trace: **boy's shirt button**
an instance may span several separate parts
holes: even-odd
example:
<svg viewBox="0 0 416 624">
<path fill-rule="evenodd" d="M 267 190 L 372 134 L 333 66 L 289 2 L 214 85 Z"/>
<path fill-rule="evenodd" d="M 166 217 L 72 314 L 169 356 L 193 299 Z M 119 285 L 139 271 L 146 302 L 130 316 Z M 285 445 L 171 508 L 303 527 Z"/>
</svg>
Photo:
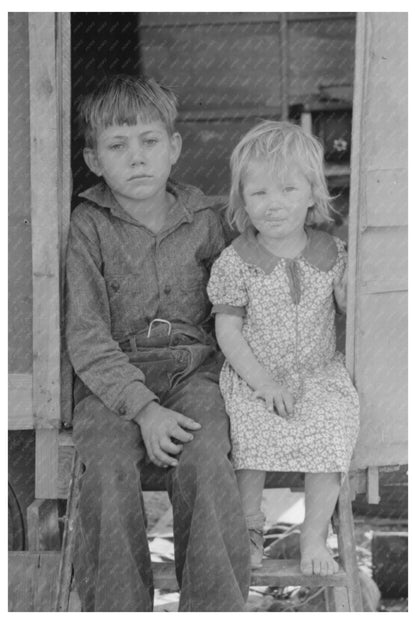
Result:
<svg viewBox="0 0 416 624">
<path fill-rule="evenodd" d="M 167 285 L 164 288 L 164 292 L 166 295 L 170 294 L 171 290 L 171 286 Z"/>
<path fill-rule="evenodd" d="M 126 415 L 127 409 L 126 411 L 126 406 L 124 405 L 122 405 L 119 409 L 118 411 L 120 415 Z"/>
<path fill-rule="evenodd" d="M 116 280 L 112 280 L 110 283 L 110 288 L 115 292 L 117 292 L 119 290 L 120 286 L 119 282 Z"/>
</svg>

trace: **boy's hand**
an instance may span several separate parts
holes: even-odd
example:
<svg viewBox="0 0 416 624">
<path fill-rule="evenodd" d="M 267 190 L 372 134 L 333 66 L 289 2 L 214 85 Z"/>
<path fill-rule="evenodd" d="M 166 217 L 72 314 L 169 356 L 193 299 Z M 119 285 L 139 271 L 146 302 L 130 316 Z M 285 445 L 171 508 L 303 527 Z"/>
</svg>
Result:
<svg viewBox="0 0 416 624">
<path fill-rule="evenodd" d="M 193 435 L 185 429 L 197 430 L 201 428 L 201 425 L 195 421 L 175 411 L 163 407 L 156 402 L 151 402 L 143 408 L 135 419 L 136 423 L 140 426 L 141 432 L 147 453 L 150 459 L 155 465 L 163 467 L 172 467 L 178 465 L 178 460 L 170 455 L 179 455 L 184 445 L 172 442 L 172 437 L 180 442 L 185 443 L 193 440 Z"/>
<path fill-rule="evenodd" d="M 266 408 L 271 412 L 276 411 L 279 416 L 288 419 L 292 417 L 293 415 L 294 408 L 292 395 L 286 387 L 277 383 L 271 382 L 270 383 L 266 383 L 253 393 L 253 398 L 261 398 L 265 400 Z"/>
<path fill-rule="evenodd" d="M 342 313 L 345 313 L 347 308 L 347 279 L 348 271 L 346 266 L 343 274 L 339 280 L 334 283 L 334 293 L 336 302 L 338 307 Z"/>
</svg>

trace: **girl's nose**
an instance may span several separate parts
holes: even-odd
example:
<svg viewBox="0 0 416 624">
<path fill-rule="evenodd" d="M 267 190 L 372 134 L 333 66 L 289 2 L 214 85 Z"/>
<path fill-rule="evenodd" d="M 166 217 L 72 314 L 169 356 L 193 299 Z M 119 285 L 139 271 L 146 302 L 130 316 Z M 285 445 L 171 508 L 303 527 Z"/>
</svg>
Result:
<svg viewBox="0 0 416 624">
<path fill-rule="evenodd" d="M 279 210 L 284 208 L 285 206 L 285 199 L 283 193 L 277 191 L 271 196 L 270 201 L 269 208 L 273 210 Z"/>
</svg>

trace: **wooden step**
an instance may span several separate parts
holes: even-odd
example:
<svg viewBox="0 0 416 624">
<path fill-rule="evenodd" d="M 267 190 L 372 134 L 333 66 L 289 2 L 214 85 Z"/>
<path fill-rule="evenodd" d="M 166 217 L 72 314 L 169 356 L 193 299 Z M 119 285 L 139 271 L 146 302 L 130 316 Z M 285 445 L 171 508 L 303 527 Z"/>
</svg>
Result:
<svg viewBox="0 0 416 624">
<path fill-rule="evenodd" d="M 312 587 L 329 586 L 338 587 L 347 585 L 347 577 L 345 571 L 341 568 L 336 574 L 325 576 L 321 576 L 315 575 L 307 576 L 301 573 L 298 560 L 290 559 L 285 560 L 271 559 L 264 559 L 262 567 L 258 570 L 252 571 L 251 585 L 258 585 L 279 587 L 286 586 L 297 586 Z"/>
<path fill-rule="evenodd" d="M 23 551 L 9 552 L 9 611 L 30 611 L 38 612 L 54 610 L 56 597 L 56 586 L 59 563 L 60 553 L 55 551 L 33 552 Z M 333 575 L 327 577 L 313 576 L 307 577 L 301 574 L 298 560 L 279 560 L 265 559 L 260 570 L 253 571 L 251 579 L 251 586 L 271 586 L 275 587 L 294 586 L 314 587 L 327 586 L 345 586 L 347 582 L 346 573 L 342 570 Z M 152 562 L 155 588 L 164 590 L 179 591 L 175 573 L 175 567 L 173 562 Z"/>
<path fill-rule="evenodd" d="M 251 586 L 268 586 L 279 587 L 292 586 L 315 587 L 327 586 L 338 587 L 347 585 L 347 577 L 345 571 L 341 568 L 336 574 L 323 577 L 315 575 L 310 576 L 306 576 L 301 573 L 298 560 L 280 560 L 264 559 L 262 568 L 252 572 L 251 581 Z M 174 591 L 178 590 L 178 585 L 176 580 L 174 562 L 170 563 L 152 562 L 154 578 L 154 583 L 156 588 Z"/>
</svg>

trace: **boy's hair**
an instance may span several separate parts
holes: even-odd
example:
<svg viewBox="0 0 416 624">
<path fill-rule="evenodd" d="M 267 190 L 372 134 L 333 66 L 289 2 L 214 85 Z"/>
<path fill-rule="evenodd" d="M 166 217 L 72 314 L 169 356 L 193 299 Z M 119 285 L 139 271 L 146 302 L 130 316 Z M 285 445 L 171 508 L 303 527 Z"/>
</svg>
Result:
<svg viewBox="0 0 416 624">
<path fill-rule="evenodd" d="M 94 148 L 96 144 L 97 132 L 112 125 L 136 125 L 138 116 L 144 122 L 159 120 L 164 123 L 169 134 L 173 134 L 175 130 L 175 121 L 177 117 L 177 99 L 174 93 L 168 88 L 161 85 L 151 78 L 139 78 L 121 74 L 104 79 L 92 92 L 81 98 L 78 104 L 78 111 L 80 127 L 85 140 L 85 147 Z"/>
<path fill-rule="evenodd" d="M 335 212 L 330 204 L 331 198 L 328 191 L 324 171 L 323 148 L 319 141 L 313 136 L 307 133 L 299 126 L 289 122 L 282 122 L 266 120 L 251 129 L 240 141 L 232 152 L 230 163 L 231 167 L 231 187 L 227 215 L 230 225 L 235 226 L 242 233 L 251 222 L 244 208 L 243 187 L 243 179 L 250 162 L 254 160 L 264 160 L 270 165 L 279 177 L 285 174 L 291 161 L 295 161 L 310 182 L 315 203 L 309 210 L 306 219 L 306 225 L 318 224 L 332 221 L 331 212 Z"/>
</svg>

